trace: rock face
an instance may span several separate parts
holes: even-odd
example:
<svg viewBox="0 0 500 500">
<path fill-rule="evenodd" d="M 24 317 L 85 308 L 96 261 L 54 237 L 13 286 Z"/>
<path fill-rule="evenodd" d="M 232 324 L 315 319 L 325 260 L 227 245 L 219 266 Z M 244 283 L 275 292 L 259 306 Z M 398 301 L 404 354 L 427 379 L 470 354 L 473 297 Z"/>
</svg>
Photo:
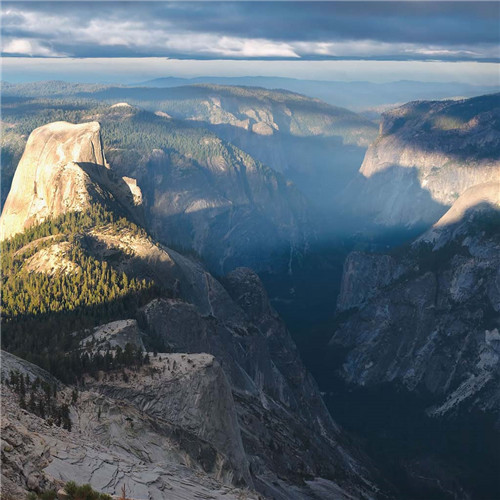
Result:
<svg viewBox="0 0 500 500">
<path fill-rule="evenodd" d="M 41 222 L 50 216 L 55 217 L 69 211 L 80 211 L 89 207 L 91 202 L 108 203 L 111 198 L 123 204 L 129 212 L 133 206 L 130 202 L 132 194 L 124 181 L 115 177 L 109 170 L 104 155 L 100 135 L 100 125 L 96 122 L 92 122 L 76 125 L 65 122 L 55 122 L 38 128 L 31 133 L 24 152 L 13 179 L 12 186 L 4 206 L 0 222 L 0 239 L 8 238 L 33 225 Z"/>
<path fill-rule="evenodd" d="M 272 251 L 289 252 L 291 248 L 302 249 L 310 235 L 307 223 L 309 214 L 306 201 L 293 185 L 267 167 L 261 164 L 248 155 L 212 135 L 199 138 L 204 158 L 193 161 L 191 153 L 182 156 L 158 150 L 149 155 L 145 175 L 139 175 L 147 199 L 149 227 L 159 240 L 175 247 L 193 250 L 202 257 L 215 272 L 224 273 L 242 263 L 265 269 Z"/>
<path fill-rule="evenodd" d="M 378 293 L 379 289 L 387 285 L 397 278 L 402 271 L 398 266 L 394 258 L 388 255 L 376 254 L 371 254 L 355 251 L 348 255 L 344 264 L 341 288 L 337 301 L 337 311 L 344 311 L 358 307 L 366 302 L 367 299 Z"/>
<path fill-rule="evenodd" d="M 228 484 L 253 485 L 248 468 L 248 463 L 243 447 L 231 390 L 226 377 L 220 366 L 211 355 L 204 354 L 161 354 L 137 377 L 131 376 L 127 382 L 105 378 L 96 383 L 92 381 L 87 386 L 112 399 L 127 402 L 159 423 L 165 421 L 204 442 L 209 443 L 216 451 L 217 456 L 211 451 L 205 458 L 201 452 L 199 459 L 217 479 Z"/>
<path fill-rule="evenodd" d="M 148 330 L 159 336 L 175 350 L 190 352 L 204 351 L 214 354 L 228 375 L 232 387 L 242 433 L 243 443 L 250 462 L 254 481 L 259 490 L 275 498 L 293 498 L 283 481 L 297 482 L 301 476 L 324 474 L 332 480 L 336 477 L 334 463 L 344 463 L 345 450 L 339 430 L 328 415 L 314 382 L 303 366 L 286 329 L 270 306 L 260 281 L 254 273 L 247 269 L 238 269 L 223 280 L 237 305 L 228 301 L 224 293 L 215 294 L 213 288 L 210 297 L 215 312 L 203 317 L 192 305 L 176 300 L 156 300 L 144 308 L 144 320 Z M 281 481 L 271 479 L 276 473 Z"/>
<path fill-rule="evenodd" d="M 115 349 L 119 346 L 121 349 L 125 349 L 126 345 L 130 344 L 135 347 L 144 350 L 143 338 L 144 334 L 139 328 L 136 320 L 119 320 L 94 328 L 93 333 L 81 341 L 80 344 L 83 347 L 89 346 L 94 350 L 101 350 L 105 351 L 109 349 Z"/>
<path fill-rule="evenodd" d="M 148 229 L 160 241 L 172 247 L 192 251 L 201 256 L 212 271 L 222 274 L 242 264 L 262 269 L 270 265 L 274 253 L 302 252 L 313 233 L 310 223 L 310 209 L 304 197 L 290 181 L 253 157 L 209 131 L 195 126 L 192 121 L 173 120 L 135 107 L 127 108 L 118 107 L 101 110 L 98 117 L 102 124 L 104 138 L 109 134 L 114 146 L 105 151 L 109 162 L 134 192 L 140 188 Z M 148 130 L 147 140 L 137 139 L 137 130 Z M 138 180 L 136 185 L 127 180 L 130 176 Z"/>
<path fill-rule="evenodd" d="M 497 180 L 500 175 L 498 153 L 500 146 L 500 134 L 498 130 L 500 119 L 500 93 L 456 101 L 420 101 L 407 104 L 383 115 L 378 138 L 369 148 L 360 170 L 361 175 L 348 192 L 350 196 L 355 196 L 365 213 L 373 212 L 377 223 L 390 226 L 403 226 L 430 225 L 438 220 L 463 192 L 473 186 Z"/>
<path fill-rule="evenodd" d="M 248 480 L 248 467 L 243 454 L 231 394 L 222 372 L 210 355 L 163 355 L 161 361 L 157 358 L 141 373 L 129 373 L 130 382 L 125 384 L 117 374 L 108 373 L 100 385 L 88 383 L 88 389 L 80 391 L 76 402 L 71 403 L 72 432 L 68 432 L 19 407 L 18 396 L 8 387 L 2 384 L 2 498 L 24 498 L 27 489 L 34 491 L 59 487 L 71 480 L 81 484 L 89 483 L 99 491 L 119 495 L 124 484 L 129 498 L 162 500 L 166 495 L 175 500 L 187 500 L 195 497 L 242 499 L 257 499 L 251 491 L 236 488 L 230 484 L 238 470 L 238 457 L 241 462 L 243 477 Z M 11 370 L 52 383 L 54 379 L 49 374 L 29 363 L 2 351 L 2 371 L 7 377 Z M 231 443 L 234 438 L 236 456 L 223 454 L 199 434 L 215 439 L 217 431 L 225 452 L 232 452 Z M 59 385 L 58 400 L 70 402 L 70 389 Z M 168 398 L 157 398 L 159 390 Z M 188 399 L 189 404 L 183 404 L 181 396 Z M 113 393 L 116 399 L 102 394 Z"/>
<path fill-rule="evenodd" d="M 436 248 L 444 245 L 462 231 L 467 232 L 468 222 L 480 213 L 487 213 L 494 209 L 499 209 L 500 205 L 500 182 L 490 182 L 474 186 L 466 190 L 436 224 L 421 237 L 418 241 L 423 241 L 433 243 Z"/>
<path fill-rule="evenodd" d="M 350 349 L 341 373 L 347 381 L 364 386 L 374 386 L 385 383 L 400 385 L 417 394 L 430 395 L 435 406 L 428 411 L 434 415 L 453 414 L 459 411 L 476 409 L 496 414 L 500 409 L 498 349 L 497 334 L 500 317 L 500 244 L 498 227 L 500 206 L 498 182 L 485 186 L 477 186 L 466 191 L 436 225 L 406 250 L 406 254 L 394 257 L 357 254 L 350 257 L 344 271 L 343 294 L 339 306 L 347 305 L 359 307 L 335 332 L 331 343 L 340 343 Z M 382 278 L 376 278 L 377 272 L 370 273 L 375 258 L 375 270 L 385 266 L 386 272 Z M 362 291 L 367 281 L 373 285 L 369 294 Z"/>
<path fill-rule="evenodd" d="M 140 106 L 179 119 L 210 129 L 219 137 L 228 141 L 275 171 L 283 174 L 298 186 L 311 204 L 320 208 L 331 207 L 334 198 L 356 174 L 367 147 L 377 136 L 376 126 L 367 119 L 346 109 L 329 105 L 319 100 L 291 92 L 253 87 L 237 87 L 218 85 L 195 85 L 170 89 L 111 89 L 98 94 L 102 98 L 108 99 L 118 93 Z"/>
</svg>

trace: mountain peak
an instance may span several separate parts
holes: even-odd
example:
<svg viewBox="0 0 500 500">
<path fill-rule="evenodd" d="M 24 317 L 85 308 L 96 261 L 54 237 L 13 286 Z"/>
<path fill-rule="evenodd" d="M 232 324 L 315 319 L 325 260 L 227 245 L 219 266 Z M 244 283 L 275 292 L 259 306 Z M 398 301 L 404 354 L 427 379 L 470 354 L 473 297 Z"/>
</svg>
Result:
<svg viewBox="0 0 500 500">
<path fill-rule="evenodd" d="M 49 217 L 55 217 L 70 211 L 82 211 L 93 202 L 105 203 L 112 199 L 124 204 L 129 211 L 141 201 L 140 191 L 133 179 L 122 180 L 111 171 L 104 155 L 99 123 L 95 121 L 79 124 L 74 124 L 61 121 L 47 124 L 34 130 L 30 135 L 13 179 L 12 186 L 4 206 L 0 220 L 0 239 L 6 239 L 35 224 L 41 223 Z"/>
</svg>

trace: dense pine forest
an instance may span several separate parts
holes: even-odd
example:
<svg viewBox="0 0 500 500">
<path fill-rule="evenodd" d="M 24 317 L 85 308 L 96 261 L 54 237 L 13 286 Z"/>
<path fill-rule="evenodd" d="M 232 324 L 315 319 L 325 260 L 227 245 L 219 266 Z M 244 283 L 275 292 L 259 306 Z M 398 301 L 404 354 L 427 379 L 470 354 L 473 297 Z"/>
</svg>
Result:
<svg viewBox="0 0 500 500">
<path fill-rule="evenodd" d="M 32 227 L 9 240 L 2 242 L 2 348 L 28 360 L 46 369 L 65 382 L 73 382 L 93 364 L 90 359 L 81 356 L 78 352 L 68 355 L 64 353 L 75 348 L 85 331 L 104 322 L 134 316 L 140 307 L 163 292 L 152 280 L 139 280 L 120 271 L 104 260 L 99 260 L 86 253 L 82 240 L 91 228 L 109 226 L 116 230 L 126 229 L 136 235 L 147 236 L 145 231 L 122 217 L 117 217 L 98 204 L 84 212 L 71 212 Z M 73 273 L 61 271 L 51 274 L 27 270 L 26 264 L 32 256 L 44 248 L 60 241 L 70 242 L 70 249 L 64 257 L 75 265 Z M 96 358 L 95 365 L 112 368 L 117 367 Z M 123 363 L 117 359 L 118 365 L 128 364 L 128 357 Z"/>
</svg>

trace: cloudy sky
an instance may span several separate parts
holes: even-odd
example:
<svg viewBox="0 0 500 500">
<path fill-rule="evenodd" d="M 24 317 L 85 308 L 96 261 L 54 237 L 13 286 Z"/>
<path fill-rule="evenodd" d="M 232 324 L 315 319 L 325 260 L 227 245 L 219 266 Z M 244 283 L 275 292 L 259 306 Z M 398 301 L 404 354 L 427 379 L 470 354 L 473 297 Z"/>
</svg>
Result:
<svg viewBox="0 0 500 500">
<path fill-rule="evenodd" d="M 437 71 L 436 60 L 446 74 L 453 67 L 457 73 L 476 70 L 478 77 L 498 78 L 500 8 L 497 2 L 123 2 L 110 1 L 65 2 L 2 2 L 2 47 L 4 79 L 19 79 L 22 72 L 29 79 L 49 72 L 62 73 L 84 67 L 93 74 L 105 60 L 107 70 L 113 62 L 118 71 L 136 62 L 146 76 L 156 75 L 158 69 L 182 76 L 197 75 L 196 68 L 221 73 L 233 66 L 235 74 L 252 74 L 261 66 L 263 75 L 268 69 L 275 68 L 275 73 L 285 77 L 288 72 L 306 72 L 306 68 L 318 68 L 310 77 L 325 78 L 320 69 L 354 67 L 352 61 L 361 61 L 357 68 L 381 68 L 402 68 L 403 77 L 416 61 L 431 74 Z"/>
</svg>

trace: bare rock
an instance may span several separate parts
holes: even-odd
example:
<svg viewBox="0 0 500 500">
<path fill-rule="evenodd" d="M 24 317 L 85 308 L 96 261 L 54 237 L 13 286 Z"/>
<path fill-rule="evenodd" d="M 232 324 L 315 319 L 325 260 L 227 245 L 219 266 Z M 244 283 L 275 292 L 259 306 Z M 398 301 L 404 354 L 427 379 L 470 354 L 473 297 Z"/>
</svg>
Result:
<svg viewBox="0 0 500 500">
<path fill-rule="evenodd" d="M 139 328 L 136 320 L 132 319 L 127 320 L 119 320 L 94 328 L 93 333 L 81 341 L 80 344 L 84 348 L 88 346 L 96 350 L 116 349 L 118 347 L 124 349 L 128 343 L 139 349 L 144 350 L 143 338 L 144 334 Z"/>
<path fill-rule="evenodd" d="M 35 224 L 42 222 L 49 217 L 55 217 L 70 211 L 81 211 L 89 207 L 92 202 L 99 202 L 103 204 L 118 203 L 135 219 L 140 218 L 140 213 L 133 208 L 139 203 L 139 192 L 130 180 L 126 181 L 114 175 L 105 159 L 100 134 L 100 126 L 98 122 L 89 122 L 76 125 L 66 122 L 55 122 L 38 128 L 31 133 L 23 155 L 16 170 L 11 187 L 0 218 L 0 239 L 8 238 Z"/>
<path fill-rule="evenodd" d="M 248 469 L 248 463 L 244 452 L 230 387 L 224 373 L 212 356 L 205 354 L 161 354 L 161 361 L 157 358 L 152 358 L 152 365 L 144 367 L 139 378 L 129 378 L 128 382 L 117 380 L 112 382 L 102 381 L 96 386 L 96 390 L 115 400 L 123 400 L 131 403 L 143 412 L 159 421 L 163 420 L 182 428 L 211 443 L 229 463 L 230 467 L 220 463 L 220 479 L 224 480 L 224 470 L 230 471 L 230 477 L 238 484 L 252 484 Z M 217 469 L 214 462 L 212 468 Z"/>
<path fill-rule="evenodd" d="M 434 224 L 457 199 L 471 187 L 490 182 L 496 182 L 500 176 L 500 163 L 496 154 L 500 143 L 500 133 L 497 125 L 500 119 L 500 93 L 467 99 L 443 101 L 415 101 L 383 114 L 379 135 L 368 150 L 360 170 L 363 177 L 355 181 L 349 194 L 359 201 L 366 213 L 374 216 L 376 222 L 390 226 L 413 226 Z"/>
<path fill-rule="evenodd" d="M 91 180 L 87 172 L 77 162 L 100 165 L 105 169 L 105 161 L 100 138 L 100 125 L 96 122 L 75 125 L 65 122 L 56 122 L 36 129 L 31 134 L 13 180 L 12 187 L 5 204 L 0 222 L 2 239 L 10 236 L 35 223 L 43 220 L 51 215 L 56 216 L 70 210 L 81 210 L 87 207 L 94 190 Z"/>
<path fill-rule="evenodd" d="M 344 265 L 340 291 L 337 302 L 337 311 L 345 311 L 360 306 L 368 299 L 377 293 L 379 289 L 387 285 L 395 279 L 401 274 L 402 270 L 391 256 L 386 255 L 370 254 L 356 251 L 350 253 L 346 259 Z"/>
<path fill-rule="evenodd" d="M 119 497 L 124 485 L 128 498 L 162 500 L 166 495 L 174 500 L 197 498 L 257 499 L 251 490 L 238 488 L 232 485 L 237 476 L 233 477 L 227 455 L 219 453 L 213 445 L 199 436 L 200 432 L 208 433 L 214 422 L 210 417 L 212 403 L 196 387 L 202 391 L 212 384 L 217 397 L 221 396 L 220 389 L 213 385 L 217 380 L 209 376 L 205 382 L 202 377 L 217 369 L 212 357 L 205 355 L 190 356 L 180 355 L 164 355 L 163 361 L 156 360 L 132 381 L 132 373 L 128 384 L 123 381 L 120 373 L 108 373 L 100 391 L 80 390 L 77 402 L 71 405 L 72 432 L 68 432 L 19 407 L 19 396 L 2 383 L 2 418 L 1 423 L 2 445 L 2 498 L 24 498 L 28 490 L 60 489 L 68 480 L 80 484 L 90 483 L 95 490 Z M 163 382 L 180 396 L 171 404 L 177 405 L 177 410 L 164 414 L 160 410 L 155 417 L 138 408 L 140 399 L 139 388 L 144 386 L 157 391 Z M 5 365 L 16 366 L 20 373 L 32 375 L 33 365 L 2 351 L 2 371 Z M 118 396 L 135 387 L 137 400 L 115 399 L 102 395 L 106 390 L 111 393 L 113 385 Z M 200 407 L 188 394 L 200 397 L 210 418 L 205 422 L 202 414 L 190 411 Z M 71 389 L 60 385 L 61 397 L 68 400 L 71 396 Z M 37 374 L 42 380 L 52 380 L 51 376 L 38 367 Z M 162 371 L 160 367 L 167 363 L 171 366 L 176 360 L 176 368 L 172 372 Z M 227 412 L 221 417 L 226 424 L 231 417 L 231 408 L 226 408 Z M 168 408 L 168 402 L 158 397 L 156 403 Z M 196 373 L 200 374 L 197 384 L 192 389 L 191 384 Z M 226 439 L 230 439 L 232 427 L 226 427 Z M 181 394 L 187 398 L 187 403 L 183 404 Z M 168 421 L 171 416 L 176 422 Z M 144 398 L 148 397 L 146 388 Z M 180 417 L 175 414 L 178 409 Z"/>
<path fill-rule="evenodd" d="M 480 212 L 490 212 L 493 210 L 500 210 L 500 182 L 494 181 L 477 185 L 468 189 L 456 200 L 448 211 L 425 233 L 417 241 L 417 243 L 424 242 L 432 243 L 434 247 L 439 248 L 455 237 L 461 232 L 466 232 L 470 219 L 475 217 Z"/>
<path fill-rule="evenodd" d="M 497 415 L 500 408 L 500 392 L 499 347 L 497 330 L 500 307 L 500 242 L 498 229 L 499 183 L 489 183 L 470 188 L 455 203 L 446 215 L 430 230 L 408 247 L 406 254 L 398 257 L 362 254 L 355 255 L 357 266 L 346 264 L 352 273 L 344 273 L 342 291 L 351 290 L 354 283 L 370 285 L 371 289 L 359 304 L 359 310 L 350 313 L 336 330 L 331 342 L 349 348 L 341 373 L 347 381 L 363 386 L 375 386 L 387 383 L 402 386 L 416 394 L 430 394 L 434 402 L 428 412 L 435 416 L 451 415 L 461 411 L 479 410 Z M 372 262 L 392 262 L 391 268 L 400 270 L 397 279 L 389 279 L 392 272 L 388 269 L 382 279 L 375 278 L 378 268 Z"/>
<path fill-rule="evenodd" d="M 71 249 L 71 246 L 69 242 L 60 242 L 41 249 L 28 259 L 24 267 L 30 272 L 44 273 L 51 276 L 57 273 L 71 274 L 76 272 L 80 267 L 66 256 Z"/>
</svg>

